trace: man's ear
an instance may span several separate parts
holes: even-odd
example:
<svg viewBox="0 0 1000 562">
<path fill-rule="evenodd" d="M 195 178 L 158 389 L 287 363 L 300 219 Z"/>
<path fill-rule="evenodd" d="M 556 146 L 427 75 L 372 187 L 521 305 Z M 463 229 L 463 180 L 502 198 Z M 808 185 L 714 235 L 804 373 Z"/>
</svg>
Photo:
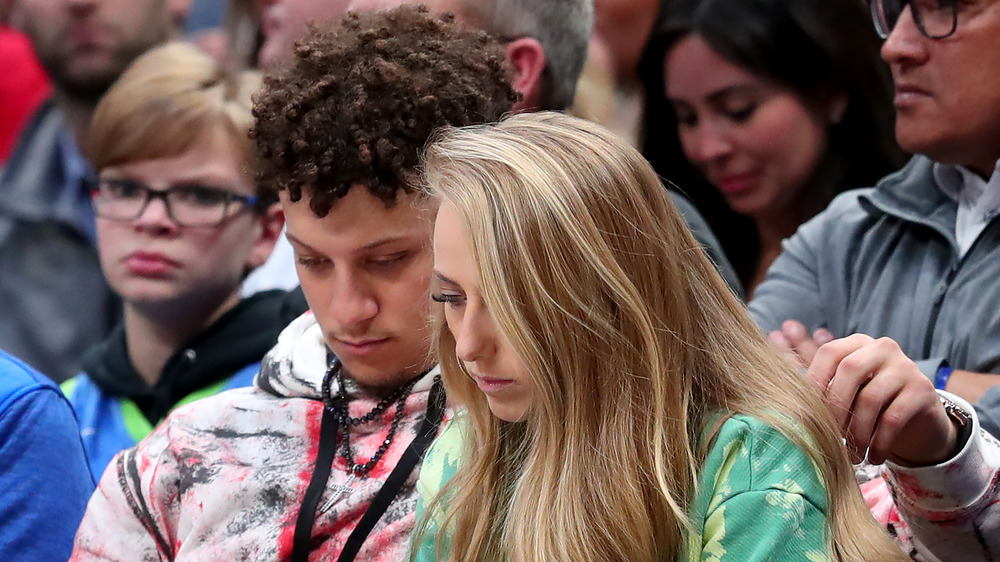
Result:
<svg viewBox="0 0 1000 562">
<path fill-rule="evenodd" d="M 259 216 L 261 228 L 247 259 L 247 269 L 252 270 L 264 264 L 270 255 L 282 231 L 285 221 L 283 212 L 279 203 L 275 203 L 268 208 L 266 212 Z"/>
<path fill-rule="evenodd" d="M 547 61 L 543 47 L 536 39 L 529 37 L 523 37 L 508 43 L 506 51 L 508 60 L 513 68 L 515 73 L 512 84 L 513 88 L 521 94 L 522 98 L 514 107 L 514 111 L 531 110 L 536 110 L 540 108 L 543 88 L 544 72 Z"/>
</svg>

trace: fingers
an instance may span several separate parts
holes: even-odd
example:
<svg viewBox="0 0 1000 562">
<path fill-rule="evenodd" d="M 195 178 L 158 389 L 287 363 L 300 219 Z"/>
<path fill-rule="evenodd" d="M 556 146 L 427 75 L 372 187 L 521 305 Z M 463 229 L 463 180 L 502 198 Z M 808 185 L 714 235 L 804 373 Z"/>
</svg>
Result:
<svg viewBox="0 0 1000 562">
<path fill-rule="evenodd" d="M 863 334 L 855 334 L 844 338 L 838 339 L 824 345 L 818 349 L 806 375 L 807 380 L 826 394 L 832 380 L 843 360 L 849 355 L 869 344 L 875 340 Z"/>
<path fill-rule="evenodd" d="M 901 401 L 907 381 L 905 374 L 893 369 L 887 368 L 883 362 L 875 367 L 876 371 L 858 391 L 850 408 L 845 435 L 847 439 L 852 462 L 856 463 L 864 460 L 867 449 L 869 461 L 873 464 L 881 464 L 886 457 L 901 428 L 907 423 L 912 411 Z"/>
<path fill-rule="evenodd" d="M 810 336 L 802 323 L 794 320 L 786 320 L 782 325 L 782 333 L 789 343 L 795 353 L 804 366 L 810 365 L 819 346 Z"/>
<path fill-rule="evenodd" d="M 891 402 L 887 400 L 887 405 L 877 419 L 878 426 L 867 442 L 869 463 L 877 465 L 882 464 L 893 452 L 894 446 L 901 435 L 922 409 L 912 402 L 912 394 L 901 389 Z M 933 436 L 927 435 L 923 439 L 933 439 Z M 860 462 L 852 458 L 852 462 Z"/>
<path fill-rule="evenodd" d="M 823 391 L 825 403 L 846 437 L 852 462 L 860 462 L 868 451 L 868 461 L 880 465 L 887 458 L 911 459 L 915 462 L 928 462 L 941 457 L 942 442 L 947 442 L 950 423 L 930 382 L 892 339 L 884 338 L 874 340 L 867 336 L 857 334 L 827 343 L 819 349 L 807 375 L 810 382 Z"/>
<path fill-rule="evenodd" d="M 780 331 L 773 331 L 768 335 L 769 340 L 772 344 L 781 354 L 785 356 L 787 362 L 795 368 L 801 368 L 802 364 L 792 348 L 792 346 Z"/>
<path fill-rule="evenodd" d="M 879 425 L 871 442 L 869 458 L 873 463 L 890 458 L 899 463 L 910 466 L 925 466 L 941 463 L 954 453 L 957 431 L 929 380 L 921 375 L 910 378 L 900 395 L 888 405 L 879 420 Z"/>
<path fill-rule="evenodd" d="M 835 338 L 831 332 L 824 328 L 820 328 L 815 331 L 813 335 L 813 340 L 819 347 L 834 340 Z"/>
</svg>

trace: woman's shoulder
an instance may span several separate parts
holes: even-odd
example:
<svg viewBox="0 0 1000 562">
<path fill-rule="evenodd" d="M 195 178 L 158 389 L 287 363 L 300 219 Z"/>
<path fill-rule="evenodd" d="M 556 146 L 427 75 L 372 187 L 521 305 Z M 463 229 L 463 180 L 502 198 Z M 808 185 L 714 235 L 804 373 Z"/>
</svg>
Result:
<svg viewBox="0 0 1000 562">
<path fill-rule="evenodd" d="M 452 418 L 446 421 L 444 426 L 429 448 L 421 466 L 417 487 L 421 497 L 432 498 L 454 474 L 458 468 L 468 423 L 466 412 L 462 410 L 457 412 Z"/>
<path fill-rule="evenodd" d="M 741 493 L 774 491 L 801 495 L 825 512 L 826 493 L 818 468 L 810 454 L 775 426 L 760 418 L 741 414 L 734 414 L 727 418 L 712 436 L 707 434 L 702 438 L 711 438 L 699 478 L 700 490 L 710 489 L 714 491 L 712 504 L 717 504 Z M 797 431 L 802 435 L 806 434 L 789 421 L 786 431 Z"/>
</svg>

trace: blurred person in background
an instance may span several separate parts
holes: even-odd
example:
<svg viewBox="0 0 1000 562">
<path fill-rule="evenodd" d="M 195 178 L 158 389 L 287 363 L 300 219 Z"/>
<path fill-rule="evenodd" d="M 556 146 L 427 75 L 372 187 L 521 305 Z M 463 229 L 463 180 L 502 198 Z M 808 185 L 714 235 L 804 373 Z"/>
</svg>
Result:
<svg viewBox="0 0 1000 562">
<path fill-rule="evenodd" d="M 303 310 L 287 313 L 284 291 L 262 292 L 241 300 L 237 292 L 244 277 L 268 258 L 284 221 L 273 194 L 254 188 L 253 147 L 248 135 L 252 123 L 251 96 L 261 85 L 261 76 L 249 71 L 237 74 L 227 73 L 211 57 L 190 44 L 171 43 L 148 52 L 133 63 L 98 104 L 91 129 L 92 158 L 100 179 L 92 200 L 97 217 L 98 250 L 106 278 L 123 303 L 124 319 L 105 340 L 84 355 L 83 373 L 61 385 L 77 413 L 92 472 L 99 479 L 113 455 L 140 442 L 176 405 L 232 388 L 250 386 L 265 353 L 273 346 L 281 329 Z"/>
<path fill-rule="evenodd" d="M 346 12 L 350 0 L 257 0 L 260 12 L 260 29 L 263 39 L 258 56 L 258 63 L 261 68 L 272 68 L 283 58 L 291 54 L 295 41 L 305 34 L 309 23 L 323 23 L 338 19 Z"/>
<path fill-rule="evenodd" d="M 895 137 L 902 148 L 915 154 L 903 168 L 879 180 L 873 187 L 853 190 L 837 196 L 831 204 L 786 241 L 749 308 L 773 342 L 808 367 L 822 342 L 857 334 L 892 339 L 907 359 L 915 363 L 934 386 L 974 403 L 984 428 L 1000 435 L 1000 319 L 993 303 L 1000 301 L 1000 262 L 996 258 L 1000 237 L 1000 76 L 1000 0 L 950 0 L 929 4 L 887 0 L 872 0 L 871 13 L 877 32 L 885 39 L 880 52 L 894 76 Z"/>
<path fill-rule="evenodd" d="M 353 0 L 348 9 L 365 11 L 403 4 L 426 4 L 434 11 L 451 11 L 461 21 L 499 36 L 506 41 L 507 59 L 513 71 L 513 86 L 522 96 L 512 111 L 567 110 L 572 105 L 587 53 L 588 45 L 594 25 L 595 5 L 591 0 L 572 0 L 556 2 L 538 2 L 523 0 Z M 671 196 L 691 230 L 734 292 L 742 296 L 741 285 L 711 230 L 697 211 L 680 195 L 671 191 Z"/>
<path fill-rule="evenodd" d="M 91 115 L 99 99 L 132 61 L 147 50 L 178 34 L 186 12 L 188 0 L 16 0 L 19 25 L 29 38 L 53 84 L 53 95 L 43 103 L 23 132 L 0 177 L 0 302 L 5 303 L 0 316 L 0 346 L 59 382 L 77 373 L 85 350 L 105 337 L 120 316 L 119 306 L 103 276 L 95 247 L 96 229 L 89 198 L 97 179 L 87 156 Z"/>
<path fill-rule="evenodd" d="M 735 222 L 719 227 L 727 229 L 726 236 L 749 242 L 732 259 L 742 266 L 739 273 L 750 296 L 781 249 L 781 241 L 795 233 L 798 226 L 825 208 L 839 192 L 869 184 L 903 164 L 903 156 L 894 139 L 890 78 L 878 55 L 878 43 L 862 4 L 848 0 L 680 0 L 670 3 L 655 32 L 647 55 L 662 68 L 661 80 L 651 85 L 650 102 L 666 100 L 673 113 L 658 127 L 677 136 L 683 156 L 674 152 L 675 169 L 685 169 L 683 157 L 709 182 L 716 193 L 699 193 L 680 187 L 698 203 L 712 201 L 720 192 L 728 208 L 753 224 Z"/>
<path fill-rule="evenodd" d="M 638 70 L 641 58 L 659 12 L 661 0 L 594 0 L 595 26 L 588 49 L 588 55 L 574 107 L 574 113 L 585 117 L 592 116 L 595 121 L 609 128 L 633 146 L 640 147 L 642 140 L 642 116 L 645 110 L 645 95 Z"/>
<path fill-rule="evenodd" d="M 48 79 L 27 37 L 16 29 L 17 16 L 15 12 L 14 0 L 0 0 L 0 76 L 4 76 L 4 80 L 0 82 L 0 168 L 6 161 L 21 130 L 26 124 L 29 118 L 49 93 Z"/>
</svg>

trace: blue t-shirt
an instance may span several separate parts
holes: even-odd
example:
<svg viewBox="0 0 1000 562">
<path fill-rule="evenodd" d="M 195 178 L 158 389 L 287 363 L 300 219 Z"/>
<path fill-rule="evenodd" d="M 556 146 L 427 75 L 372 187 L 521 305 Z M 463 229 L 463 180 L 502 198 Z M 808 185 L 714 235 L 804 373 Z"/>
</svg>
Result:
<svg viewBox="0 0 1000 562">
<path fill-rule="evenodd" d="M 95 486 L 85 456 L 76 419 L 66 399 L 54 383 L 24 363 L 0 350 L 0 560 L 12 560 L 29 562 L 65 560 L 70 557 L 75 533 Z"/>
</svg>

